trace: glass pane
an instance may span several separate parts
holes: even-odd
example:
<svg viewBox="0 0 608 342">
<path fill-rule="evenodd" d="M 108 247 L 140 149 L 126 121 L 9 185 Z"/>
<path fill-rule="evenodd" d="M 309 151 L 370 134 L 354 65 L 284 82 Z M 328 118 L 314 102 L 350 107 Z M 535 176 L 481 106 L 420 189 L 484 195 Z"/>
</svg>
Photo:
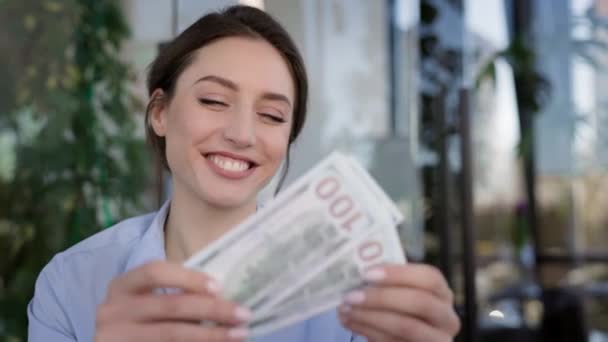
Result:
<svg viewBox="0 0 608 342">
<path fill-rule="evenodd" d="M 574 215 L 577 226 L 577 248 L 586 251 L 599 251 L 608 252 L 608 213 L 605 209 L 608 199 L 605 194 L 608 189 L 608 156 L 606 152 L 608 127 L 608 103 L 604 98 L 603 92 L 608 82 L 608 1 L 571 1 L 571 37 L 573 49 L 571 54 L 572 94 L 575 120 L 573 138 L 573 147 L 576 164 L 572 187 L 574 206 Z"/>
<path fill-rule="evenodd" d="M 422 207 L 416 166 L 414 162 L 417 145 L 417 95 L 415 66 L 417 61 L 417 16 L 410 13 L 417 13 L 417 1 L 401 2 L 396 8 L 397 13 L 392 13 L 398 22 L 394 43 L 398 68 L 395 72 L 398 86 L 396 112 L 391 114 L 389 78 L 390 68 L 388 64 L 391 43 L 388 39 L 389 27 L 389 9 L 386 1 L 371 1 L 310 0 L 295 2 L 288 6 L 284 1 L 265 1 L 265 9 L 286 23 L 287 27 L 303 50 L 309 72 L 310 96 L 308 119 L 302 136 L 295 146 L 288 182 L 299 176 L 325 155 L 334 150 L 341 150 L 351 153 L 369 169 L 374 177 L 398 204 L 407 218 L 402 233 L 405 250 L 412 258 L 421 259 L 424 252 L 422 228 Z M 392 115 L 395 115 L 397 127 L 393 127 Z"/>
</svg>

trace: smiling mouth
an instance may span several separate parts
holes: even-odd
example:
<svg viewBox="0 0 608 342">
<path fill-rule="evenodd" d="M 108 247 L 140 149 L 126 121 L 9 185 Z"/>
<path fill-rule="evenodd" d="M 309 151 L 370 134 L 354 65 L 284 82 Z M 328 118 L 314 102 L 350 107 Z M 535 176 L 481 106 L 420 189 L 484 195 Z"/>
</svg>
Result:
<svg viewBox="0 0 608 342">
<path fill-rule="evenodd" d="M 245 160 L 232 158 L 224 155 L 214 154 L 208 154 L 204 157 L 216 166 L 221 169 L 228 172 L 244 172 L 258 165 L 253 162 Z"/>
</svg>

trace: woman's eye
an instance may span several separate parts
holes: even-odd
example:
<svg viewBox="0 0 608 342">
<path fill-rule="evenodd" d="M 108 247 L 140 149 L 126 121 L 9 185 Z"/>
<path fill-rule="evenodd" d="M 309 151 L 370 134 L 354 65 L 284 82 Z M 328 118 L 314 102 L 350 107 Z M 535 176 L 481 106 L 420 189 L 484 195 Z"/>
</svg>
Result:
<svg viewBox="0 0 608 342">
<path fill-rule="evenodd" d="M 212 99 L 202 98 L 198 100 L 201 104 L 219 107 L 227 107 L 228 105 L 226 103 Z"/>
<path fill-rule="evenodd" d="M 285 123 L 286 121 L 285 119 L 279 116 L 271 114 L 263 113 L 258 114 L 260 115 L 264 118 L 274 123 Z"/>
</svg>

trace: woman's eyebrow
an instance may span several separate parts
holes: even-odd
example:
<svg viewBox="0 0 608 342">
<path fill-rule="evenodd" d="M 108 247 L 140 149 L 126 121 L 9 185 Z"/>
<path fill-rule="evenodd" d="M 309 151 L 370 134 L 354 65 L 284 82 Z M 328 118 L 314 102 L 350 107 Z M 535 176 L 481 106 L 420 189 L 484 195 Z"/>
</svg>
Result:
<svg viewBox="0 0 608 342">
<path fill-rule="evenodd" d="M 239 89 L 238 85 L 232 81 L 218 76 L 213 75 L 210 75 L 199 78 L 194 84 L 205 81 L 213 82 L 230 89 L 236 91 L 240 90 Z"/>
<path fill-rule="evenodd" d="M 288 97 L 284 95 L 276 93 L 268 92 L 267 92 L 262 95 L 263 100 L 264 99 L 269 100 L 278 101 L 286 103 L 289 107 L 291 107 L 291 103 Z"/>
<path fill-rule="evenodd" d="M 215 83 L 234 91 L 238 91 L 239 87 L 236 83 L 228 79 L 219 76 L 213 75 L 208 75 L 198 79 L 194 84 L 206 81 Z M 262 98 L 267 100 L 280 101 L 286 103 L 290 107 L 292 106 L 290 101 L 288 97 L 282 94 L 271 92 L 266 92 L 262 94 Z"/>
</svg>

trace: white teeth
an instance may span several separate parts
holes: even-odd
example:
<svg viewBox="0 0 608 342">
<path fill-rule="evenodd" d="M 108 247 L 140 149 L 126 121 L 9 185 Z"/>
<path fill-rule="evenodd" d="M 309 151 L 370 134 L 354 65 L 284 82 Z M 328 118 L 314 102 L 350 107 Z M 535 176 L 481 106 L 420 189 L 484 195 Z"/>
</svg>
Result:
<svg viewBox="0 0 608 342">
<path fill-rule="evenodd" d="M 221 168 L 228 171 L 237 172 L 243 171 L 249 168 L 249 163 L 243 161 L 237 160 L 223 156 L 216 155 L 212 155 L 207 158 L 211 161 L 216 165 Z"/>
</svg>

